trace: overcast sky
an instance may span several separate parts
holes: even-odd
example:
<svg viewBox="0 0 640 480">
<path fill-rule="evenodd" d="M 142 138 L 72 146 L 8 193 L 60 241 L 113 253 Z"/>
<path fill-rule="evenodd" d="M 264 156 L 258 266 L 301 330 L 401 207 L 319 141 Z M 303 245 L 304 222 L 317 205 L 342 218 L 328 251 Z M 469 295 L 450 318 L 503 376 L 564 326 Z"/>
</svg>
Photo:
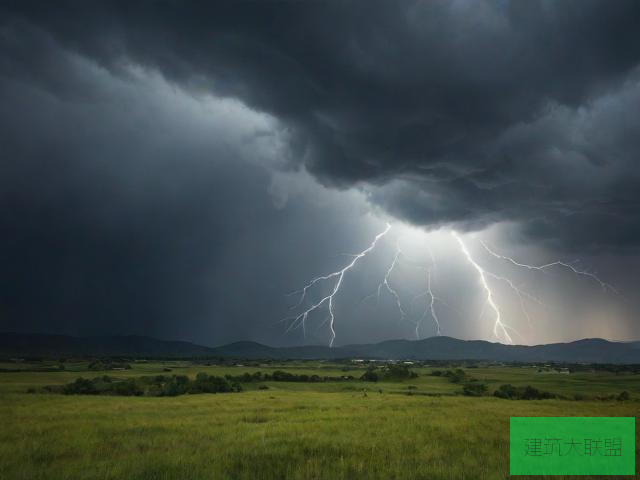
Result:
<svg viewBox="0 0 640 480">
<path fill-rule="evenodd" d="M 399 338 L 424 338 L 438 333 L 426 287 L 429 279 L 442 335 L 529 344 L 597 337 L 622 340 L 640 339 L 640 249 L 640 3 L 636 1 L 366 1 L 219 2 L 146 1 L 62 2 L 0 1 L 0 331 L 64 333 L 76 335 L 137 334 L 216 345 L 238 340 L 253 340 L 275 345 L 328 344 L 333 338 L 327 302 L 309 314 L 304 325 L 291 319 L 332 292 L 338 276 L 316 283 L 297 309 L 298 295 L 286 295 L 318 277 L 344 268 L 391 223 L 391 230 L 346 272 L 333 301 L 335 345 Z M 537 271 L 491 255 L 482 243 L 496 253 L 535 267 L 560 260 L 578 271 L 559 264 Z M 472 260 L 466 257 L 451 231 L 457 231 Z"/>
</svg>

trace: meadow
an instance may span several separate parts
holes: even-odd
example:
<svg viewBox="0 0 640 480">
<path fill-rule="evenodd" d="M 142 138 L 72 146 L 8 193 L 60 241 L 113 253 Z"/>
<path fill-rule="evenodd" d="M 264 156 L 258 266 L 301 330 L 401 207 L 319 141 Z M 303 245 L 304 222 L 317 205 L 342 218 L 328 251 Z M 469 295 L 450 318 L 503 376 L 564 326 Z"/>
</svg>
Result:
<svg viewBox="0 0 640 480">
<path fill-rule="evenodd" d="M 130 369 L 104 372 L 87 371 L 87 362 L 66 362 L 64 371 L 55 371 L 55 364 L 1 363 L 0 367 L 0 478 L 5 479 L 465 479 L 504 478 L 509 476 L 509 417 L 514 416 L 636 416 L 640 413 L 640 374 L 588 371 L 572 373 L 542 372 L 535 366 L 484 366 L 463 369 L 469 375 L 488 385 L 487 395 L 480 397 L 461 396 L 461 386 L 431 372 L 442 367 L 411 367 L 419 376 L 401 381 L 281 382 L 246 383 L 242 392 L 155 397 L 86 396 L 38 393 L 43 386 L 68 384 L 80 376 L 88 378 L 106 374 L 118 379 L 169 373 L 194 377 L 199 371 L 218 376 L 284 370 L 292 373 L 323 376 L 362 375 L 363 366 L 323 362 L 291 362 L 263 365 L 197 365 L 189 361 L 133 362 Z M 549 400 L 502 400 L 490 394 L 505 382 L 517 386 L 530 385 L 564 398 Z M 600 397 L 617 395 L 624 390 L 630 393 L 630 401 L 595 400 Z"/>
</svg>

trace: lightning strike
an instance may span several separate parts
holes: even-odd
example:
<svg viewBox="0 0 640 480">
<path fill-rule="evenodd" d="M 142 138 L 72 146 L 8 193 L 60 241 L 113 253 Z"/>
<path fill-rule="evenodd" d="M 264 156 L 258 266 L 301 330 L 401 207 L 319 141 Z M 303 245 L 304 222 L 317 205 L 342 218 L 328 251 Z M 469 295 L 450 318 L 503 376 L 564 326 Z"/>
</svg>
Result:
<svg viewBox="0 0 640 480">
<path fill-rule="evenodd" d="M 425 304 L 425 307 L 421 316 L 415 323 L 415 329 L 416 339 L 420 339 L 419 331 L 425 320 L 429 314 L 433 320 L 436 327 L 436 335 L 441 337 L 441 331 L 439 319 L 435 307 L 436 302 L 446 303 L 433 293 L 432 284 L 432 272 L 435 268 L 435 259 L 429 247 L 427 245 L 427 249 L 431 262 L 430 267 L 422 267 L 425 271 L 426 286 L 424 292 L 414 297 L 413 302 L 422 297 L 426 297 L 428 298 Z"/>
<path fill-rule="evenodd" d="M 306 332 L 306 321 L 310 313 L 316 310 L 326 303 L 328 307 L 329 314 L 326 321 L 328 321 L 331 336 L 329 346 L 332 347 L 336 336 L 334 327 L 335 315 L 333 309 L 335 296 L 340 290 L 346 272 L 353 268 L 358 261 L 372 251 L 376 246 L 379 240 L 387 234 L 392 226 L 387 222 L 385 230 L 376 236 L 368 248 L 357 254 L 353 254 L 353 260 L 340 270 L 326 275 L 314 278 L 301 289 L 291 293 L 290 295 L 301 293 L 301 296 L 297 304 L 291 308 L 297 308 L 305 300 L 308 290 L 319 282 L 335 278 L 336 280 L 331 293 L 312 305 L 297 316 L 287 318 L 292 321 L 286 331 L 300 327 Z"/>
<path fill-rule="evenodd" d="M 382 281 L 378 286 L 377 293 L 377 298 L 379 299 L 381 292 L 382 288 L 385 288 L 391 295 L 394 299 L 397 307 L 400 314 L 400 320 L 404 320 L 407 316 L 406 313 L 402 307 L 401 301 L 399 295 L 395 289 L 391 286 L 389 282 L 389 278 L 394 269 L 398 263 L 402 253 L 399 243 L 396 243 L 396 252 L 389 268 L 388 268 Z"/>
<path fill-rule="evenodd" d="M 458 243 L 463 254 L 467 260 L 474 268 L 477 272 L 481 283 L 486 293 L 486 304 L 493 310 L 495 315 L 494 326 L 494 335 L 500 340 L 499 330 L 502 332 L 504 340 L 509 344 L 513 344 L 512 338 L 507 331 L 509 327 L 506 326 L 502 321 L 502 314 L 500 309 L 494 300 L 493 293 L 487 281 L 487 275 L 484 269 L 474 260 L 462 239 L 454 230 L 451 233 Z"/>
<path fill-rule="evenodd" d="M 436 335 L 440 337 L 441 332 L 439 319 L 435 309 L 436 300 L 447 305 L 443 300 L 438 297 L 434 295 L 432 288 L 432 270 L 436 270 L 436 261 L 431 249 L 428 244 L 426 248 L 431 261 L 431 267 L 427 271 L 427 291 L 429 295 L 430 300 L 429 305 L 430 312 L 436 326 Z"/>
<path fill-rule="evenodd" d="M 560 261 L 556 261 L 541 265 L 532 265 L 519 262 L 510 257 L 505 256 L 495 252 L 484 242 L 480 239 L 480 243 L 487 252 L 494 257 L 508 262 L 518 267 L 533 270 L 544 271 L 550 268 L 559 266 L 569 270 L 577 275 L 586 277 L 598 283 L 603 290 L 604 291 L 609 290 L 617 294 L 619 293 L 613 286 L 603 281 L 596 275 L 590 272 L 584 270 L 580 270 L 568 263 Z"/>
<path fill-rule="evenodd" d="M 387 290 L 394 299 L 397 308 L 400 314 L 400 320 L 408 320 L 415 325 L 415 331 L 416 339 L 420 339 L 420 328 L 430 312 L 436 326 L 438 336 L 441 336 L 440 323 L 435 308 L 436 301 L 442 301 L 434 295 L 431 286 L 431 267 L 427 267 L 413 262 L 407 262 L 415 267 L 425 269 L 426 273 L 426 290 L 422 293 L 414 297 L 411 304 L 421 297 L 427 296 L 429 297 L 422 315 L 417 321 L 410 320 L 406 310 L 402 307 L 402 303 L 399 295 L 396 289 L 392 287 L 389 280 L 391 274 L 400 262 L 406 262 L 407 260 L 400 246 L 399 241 L 396 244 L 396 251 L 391 263 L 385 274 L 383 279 L 378 286 L 377 291 L 364 297 L 360 303 L 364 302 L 370 298 L 376 296 L 378 302 L 383 288 Z M 431 265 L 435 265 L 435 260 L 429 248 L 428 250 L 431 261 Z"/>
<path fill-rule="evenodd" d="M 430 261 L 428 265 L 421 265 L 407 259 L 397 239 L 395 253 L 376 291 L 362 299 L 361 303 L 376 295 L 378 302 L 384 289 L 394 300 L 401 320 L 406 320 L 415 326 L 415 337 L 420 340 L 420 331 L 429 315 L 434 322 L 437 336 L 441 336 L 441 327 L 436 303 L 446 304 L 433 291 L 433 272 L 436 267 L 435 259 L 428 245 L 426 246 Z M 532 318 L 527 306 L 534 303 L 545 308 L 549 308 L 542 300 L 527 291 L 506 276 L 497 274 L 482 267 L 472 255 L 460 235 L 455 231 L 451 231 L 464 257 L 477 273 L 479 281 L 486 295 L 479 320 L 483 319 L 488 310 L 493 311 L 493 334 L 498 340 L 508 344 L 513 344 L 512 333 L 524 340 L 523 336 L 513 327 L 503 321 L 503 312 L 495 297 L 492 285 L 494 281 L 504 283 L 517 296 L 522 313 L 530 328 L 532 328 Z M 306 324 L 310 314 L 324 306 L 328 308 L 328 315 L 317 328 L 318 330 L 328 324 L 330 335 L 329 347 L 333 345 L 336 336 L 335 327 L 335 298 L 341 288 L 346 273 L 354 267 L 359 260 L 375 249 L 380 239 L 390 231 L 391 225 L 387 222 L 385 230 L 377 234 L 367 249 L 355 254 L 340 254 L 350 259 L 349 263 L 341 269 L 312 279 L 300 289 L 287 295 L 299 294 L 300 298 L 290 309 L 296 309 L 304 303 L 310 290 L 318 284 L 333 281 L 330 293 L 300 313 L 282 320 L 290 322 L 286 332 L 300 327 L 306 337 Z M 411 305 L 419 298 L 426 298 L 420 318 L 414 319 L 413 308 L 408 311 L 403 307 L 399 293 L 390 281 L 398 265 L 406 263 L 425 270 L 425 290 L 413 298 Z M 561 267 L 569 270 L 576 275 L 586 277 L 598 283 L 605 291 L 609 290 L 618 293 L 616 289 L 593 273 L 579 269 L 566 262 L 556 261 L 541 265 L 532 265 L 523 263 L 494 251 L 481 239 L 480 244 L 489 255 L 500 260 L 506 261 L 515 266 L 529 270 L 546 271 L 554 267 Z"/>
<path fill-rule="evenodd" d="M 501 276 L 485 270 L 486 275 L 497 280 L 505 282 L 510 288 L 514 291 L 518 298 L 520 303 L 521 309 L 528 323 L 529 327 L 532 327 L 531 318 L 525 303 L 525 298 L 543 307 L 548 308 L 548 306 L 538 298 L 531 294 L 523 290 L 519 287 L 514 284 L 511 280 L 506 277 Z"/>
<path fill-rule="evenodd" d="M 431 278 L 431 268 L 426 268 L 426 289 L 425 293 L 429 299 L 426 304 L 424 311 L 420 320 L 416 324 L 416 338 L 419 339 L 419 328 L 427 317 L 427 313 L 429 312 L 435 324 L 436 328 L 436 335 L 440 337 L 441 333 L 439 319 L 435 309 L 435 304 L 438 299 L 434 294 L 432 289 Z"/>
</svg>

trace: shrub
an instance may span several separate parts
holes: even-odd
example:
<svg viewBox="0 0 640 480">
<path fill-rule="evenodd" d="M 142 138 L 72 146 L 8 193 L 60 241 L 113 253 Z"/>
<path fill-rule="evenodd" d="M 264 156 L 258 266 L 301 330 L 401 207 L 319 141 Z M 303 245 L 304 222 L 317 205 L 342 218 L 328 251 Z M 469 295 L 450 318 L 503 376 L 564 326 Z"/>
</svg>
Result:
<svg viewBox="0 0 640 480">
<path fill-rule="evenodd" d="M 97 377 L 92 380 L 80 378 L 62 388 L 62 392 L 66 394 L 100 394 L 130 396 L 139 396 L 145 394 L 149 396 L 175 396 L 190 393 L 203 393 L 236 392 L 242 391 L 240 384 L 236 382 L 232 382 L 222 377 L 210 376 L 205 373 L 199 373 L 193 381 L 184 375 L 165 376 L 161 375 L 134 378 L 123 380 L 115 380 L 107 376 Z"/>
<path fill-rule="evenodd" d="M 444 375 L 445 376 L 449 378 L 451 382 L 456 383 L 460 383 L 466 380 L 467 377 L 465 373 L 462 369 L 458 369 L 454 370 L 447 370 Z"/>
<path fill-rule="evenodd" d="M 526 386 L 522 394 L 522 399 L 528 400 L 541 399 L 547 399 L 554 398 L 554 395 L 548 392 L 541 391 L 535 388 L 530 386 Z"/>
<path fill-rule="evenodd" d="M 501 398 L 508 399 L 513 399 L 517 398 L 517 388 L 510 384 L 504 384 L 499 387 L 499 389 L 494 392 L 494 396 Z"/>
<path fill-rule="evenodd" d="M 162 396 L 177 396 L 186 393 L 186 389 L 181 388 L 181 386 L 173 379 L 161 387 L 160 394 Z"/>
<path fill-rule="evenodd" d="M 112 370 L 116 369 L 120 370 L 127 369 L 131 369 L 130 365 L 126 363 L 118 362 L 106 361 L 96 360 L 88 365 L 88 370 L 93 371 L 97 371 Z"/>
<path fill-rule="evenodd" d="M 630 399 L 630 395 L 628 391 L 623 391 L 617 396 L 617 400 L 620 401 L 625 401 Z"/>
<path fill-rule="evenodd" d="M 360 380 L 374 382 L 376 382 L 382 379 L 387 380 L 401 380 L 417 378 L 418 374 L 410 370 L 407 365 L 397 364 L 389 364 L 381 370 L 376 369 L 376 367 L 372 366 L 368 367 L 364 374 L 360 378 Z M 346 380 L 350 379 L 352 377 L 342 377 Z"/>
<path fill-rule="evenodd" d="M 79 377 L 73 382 L 67 385 L 63 389 L 63 393 L 68 395 L 73 394 L 97 394 L 98 392 L 91 380 Z"/>
<path fill-rule="evenodd" d="M 363 381 L 376 382 L 380 379 L 378 375 L 375 371 L 373 367 L 369 367 L 365 372 L 359 379 Z"/>
<path fill-rule="evenodd" d="M 143 394 L 143 391 L 137 383 L 135 379 L 129 379 L 129 380 L 118 382 L 114 382 L 113 385 L 112 393 L 116 395 L 127 396 L 139 396 Z"/>
<path fill-rule="evenodd" d="M 246 383 L 266 381 L 299 382 L 312 382 L 337 381 L 354 380 L 353 376 L 348 376 L 344 375 L 336 377 L 328 376 L 321 377 L 316 374 L 311 375 L 305 374 L 295 374 L 280 370 L 276 370 L 271 374 L 258 372 L 252 373 L 254 374 L 247 373 L 237 376 L 227 374 L 225 377 L 230 383 Z"/>
<path fill-rule="evenodd" d="M 471 381 L 473 382 L 468 382 L 464 384 L 463 389 L 463 394 L 466 396 L 482 396 L 488 389 L 487 385 L 483 383 L 475 381 Z"/>
<path fill-rule="evenodd" d="M 499 389 L 494 392 L 494 396 L 500 398 L 516 400 L 529 400 L 546 399 L 557 398 L 554 394 L 548 392 L 542 391 L 530 386 L 529 385 L 523 388 L 514 387 L 512 384 L 504 384 L 499 387 Z"/>
<path fill-rule="evenodd" d="M 398 380 L 414 378 L 418 376 L 415 372 L 411 371 L 407 365 L 397 364 L 391 364 L 386 367 L 386 371 L 384 374 L 385 379 L 394 380 Z"/>
<path fill-rule="evenodd" d="M 198 373 L 195 380 L 189 389 L 190 393 L 207 393 L 230 392 L 235 390 L 227 378 L 212 376 L 208 375 L 205 373 Z"/>
</svg>

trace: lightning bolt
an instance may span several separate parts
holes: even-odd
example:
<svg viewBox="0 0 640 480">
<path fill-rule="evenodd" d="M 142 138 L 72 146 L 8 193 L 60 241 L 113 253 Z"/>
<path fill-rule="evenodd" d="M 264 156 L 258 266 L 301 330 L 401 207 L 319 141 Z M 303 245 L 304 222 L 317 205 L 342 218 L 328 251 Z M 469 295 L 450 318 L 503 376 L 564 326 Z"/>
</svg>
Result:
<svg viewBox="0 0 640 480">
<path fill-rule="evenodd" d="M 400 320 L 404 320 L 406 317 L 406 313 L 402 307 L 401 301 L 399 295 L 395 289 L 391 286 L 389 282 L 389 278 L 392 272 L 398 263 L 400 258 L 402 255 L 402 251 L 398 241 L 396 244 L 396 251 L 392 262 L 386 272 L 384 277 L 382 281 L 378 286 L 377 293 L 377 298 L 379 299 L 381 292 L 382 288 L 385 288 L 391 295 L 394 299 L 397 307 L 400 314 Z"/>
<path fill-rule="evenodd" d="M 354 267 L 357 262 L 373 250 L 374 250 L 379 240 L 387 234 L 392 226 L 387 222 L 385 230 L 376 235 L 369 247 L 357 254 L 353 255 L 352 261 L 340 270 L 331 273 L 326 275 L 314 278 L 301 289 L 290 293 L 290 295 L 301 293 L 301 296 L 297 304 L 291 308 L 298 308 L 305 299 L 310 288 L 320 282 L 332 279 L 336 279 L 330 294 L 325 296 L 298 315 L 284 320 L 293 320 L 287 329 L 287 332 L 294 328 L 302 327 L 304 333 L 306 330 L 305 324 L 309 314 L 316 310 L 326 303 L 328 307 L 329 314 L 327 319 L 329 326 L 331 336 L 329 346 L 332 347 L 336 336 L 334 325 L 335 320 L 334 307 L 334 299 L 336 295 L 340 290 L 345 274 Z"/>
<path fill-rule="evenodd" d="M 430 258 L 431 262 L 431 267 L 427 271 L 426 276 L 427 284 L 427 291 L 429 295 L 430 300 L 429 305 L 430 312 L 433 319 L 436 325 L 436 335 L 440 337 L 441 332 L 439 319 L 435 309 L 436 300 L 446 304 L 441 299 L 434 295 L 432 288 L 432 269 L 435 270 L 436 266 L 435 258 L 431 250 L 427 244 L 426 248 Z M 423 313 L 423 317 L 425 316 Z M 426 315 L 426 308 L 425 313 Z"/>
<path fill-rule="evenodd" d="M 500 339 L 499 331 L 501 331 L 504 339 L 508 344 L 513 344 L 512 338 L 509 334 L 508 329 L 514 330 L 502 322 L 502 314 L 500 309 L 494 299 L 493 293 L 487 281 L 487 272 L 474 260 L 462 239 L 454 230 L 451 233 L 458 243 L 463 254 L 467 260 L 474 268 L 477 272 L 481 284 L 486 293 L 486 303 L 493 311 L 495 315 L 494 324 L 494 334 L 496 338 Z"/>
<path fill-rule="evenodd" d="M 382 280 L 378 286 L 377 291 L 363 298 L 360 303 L 364 302 L 370 298 L 376 296 L 378 301 L 380 297 L 382 289 L 385 288 L 394 299 L 397 308 L 400 314 L 400 320 L 408 320 L 409 316 L 403 306 L 399 294 L 391 285 L 389 280 L 391 274 L 399 263 L 407 260 L 398 241 L 396 244 L 396 252 Z M 415 324 L 415 331 L 416 339 L 420 340 L 420 328 L 430 312 L 436 326 L 438 336 L 441 335 L 439 319 L 435 309 L 435 302 L 441 300 L 433 294 L 431 283 L 431 267 L 426 267 L 412 262 L 408 263 L 418 268 L 424 268 L 426 272 L 426 288 L 424 292 L 414 297 L 411 304 L 421 297 L 428 296 L 429 299 L 426 304 L 425 309 L 420 318 L 415 321 L 410 319 L 410 323 Z M 429 248 L 429 253 L 431 260 L 431 265 L 436 264 L 432 253 Z"/>
<path fill-rule="evenodd" d="M 418 264 L 407 259 L 397 238 L 395 254 L 375 292 L 361 299 L 361 303 L 375 296 L 379 299 L 384 289 L 393 298 L 400 315 L 400 320 L 407 320 L 415 326 L 415 337 L 420 340 L 420 331 L 426 319 L 431 316 L 436 328 L 436 335 L 441 335 L 441 327 L 436 303 L 448 305 L 433 292 L 433 273 L 436 268 L 436 261 L 428 245 L 426 246 L 430 259 L 429 265 Z M 478 320 L 482 320 L 489 309 L 493 312 L 493 334 L 498 340 L 508 344 L 513 344 L 512 333 L 524 339 L 518 331 L 503 320 L 503 312 L 496 300 L 492 286 L 494 281 L 506 284 L 517 297 L 523 314 L 531 329 L 532 319 L 527 307 L 531 302 L 545 308 L 549 308 L 542 300 L 523 289 L 506 276 L 496 274 L 480 265 L 472 255 L 461 236 L 455 231 L 450 231 L 464 257 L 477 273 L 479 282 L 485 292 L 486 298 Z M 330 332 L 329 346 L 333 346 L 336 335 L 334 305 L 336 296 L 340 291 L 346 273 L 354 267 L 358 261 L 375 249 L 380 239 L 386 235 L 392 227 L 388 222 L 385 229 L 377 234 L 369 246 L 358 254 L 341 254 L 350 258 L 349 262 L 340 270 L 316 277 L 299 289 L 287 295 L 301 294 L 299 300 L 290 309 L 296 309 L 304 303 L 310 290 L 318 284 L 333 281 L 330 293 L 300 313 L 282 320 L 290 322 L 286 332 L 300 327 L 306 337 L 306 324 L 310 314 L 326 305 L 328 312 L 327 316 L 317 328 L 321 328 L 328 324 Z M 411 316 L 403 307 L 399 293 L 391 282 L 391 277 L 397 266 L 406 263 L 425 270 L 425 288 L 423 292 L 414 297 L 410 305 L 419 298 L 425 298 L 424 308 L 421 315 L 416 321 L 413 317 L 413 308 L 410 308 Z M 556 261 L 541 265 L 533 265 L 522 263 L 510 257 L 498 253 L 488 246 L 484 241 L 480 240 L 480 244 L 487 253 L 493 257 L 521 268 L 543 272 L 553 268 L 564 268 L 576 275 L 585 277 L 598 283 L 603 290 L 618 293 L 616 289 L 593 273 L 579 269 L 566 262 Z"/>
<path fill-rule="evenodd" d="M 527 321 L 530 328 L 532 326 L 531 317 L 526 307 L 525 298 L 543 307 L 548 308 L 548 306 L 538 298 L 531 294 L 523 290 L 519 287 L 514 284 L 511 280 L 506 277 L 501 276 L 485 270 L 485 274 L 490 277 L 495 279 L 506 283 L 515 293 L 518 297 L 520 303 L 521 309 Z"/>
<path fill-rule="evenodd" d="M 424 292 L 414 297 L 413 302 L 422 297 L 426 297 L 428 298 L 425 304 L 425 307 L 421 316 L 415 323 L 415 329 L 416 339 L 420 340 L 420 336 L 419 332 L 420 328 L 429 314 L 435 323 L 437 336 L 441 336 L 440 322 L 435 307 L 436 302 L 446 303 L 435 295 L 432 288 L 432 272 L 435 268 L 435 259 L 428 245 L 426 246 L 431 262 L 429 267 L 419 266 L 425 270 L 426 287 Z"/>
<path fill-rule="evenodd" d="M 587 271 L 577 269 L 572 265 L 568 263 L 560 261 L 556 261 L 541 265 L 532 265 L 519 262 L 510 257 L 505 256 L 497 253 L 493 250 L 484 242 L 480 240 L 481 244 L 488 253 L 494 257 L 508 262 L 518 267 L 530 270 L 545 271 L 550 268 L 555 267 L 562 267 L 569 270 L 577 275 L 586 277 L 598 283 L 603 290 L 604 291 L 609 290 L 617 294 L 619 293 L 613 286 L 603 281 L 596 275 Z"/>
<path fill-rule="evenodd" d="M 416 324 L 416 338 L 419 339 L 419 328 L 422 324 L 424 319 L 427 317 L 427 313 L 430 312 L 432 318 L 435 324 L 436 328 L 436 335 L 440 337 L 441 333 L 439 319 L 435 309 L 436 300 L 440 300 L 434 294 L 432 289 L 431 278 L 431 268 L 426 268 L 426 289 L 425 293 L 429 299 L 425 306 L 423 314 L 420 320 Z"/>
</svg>

